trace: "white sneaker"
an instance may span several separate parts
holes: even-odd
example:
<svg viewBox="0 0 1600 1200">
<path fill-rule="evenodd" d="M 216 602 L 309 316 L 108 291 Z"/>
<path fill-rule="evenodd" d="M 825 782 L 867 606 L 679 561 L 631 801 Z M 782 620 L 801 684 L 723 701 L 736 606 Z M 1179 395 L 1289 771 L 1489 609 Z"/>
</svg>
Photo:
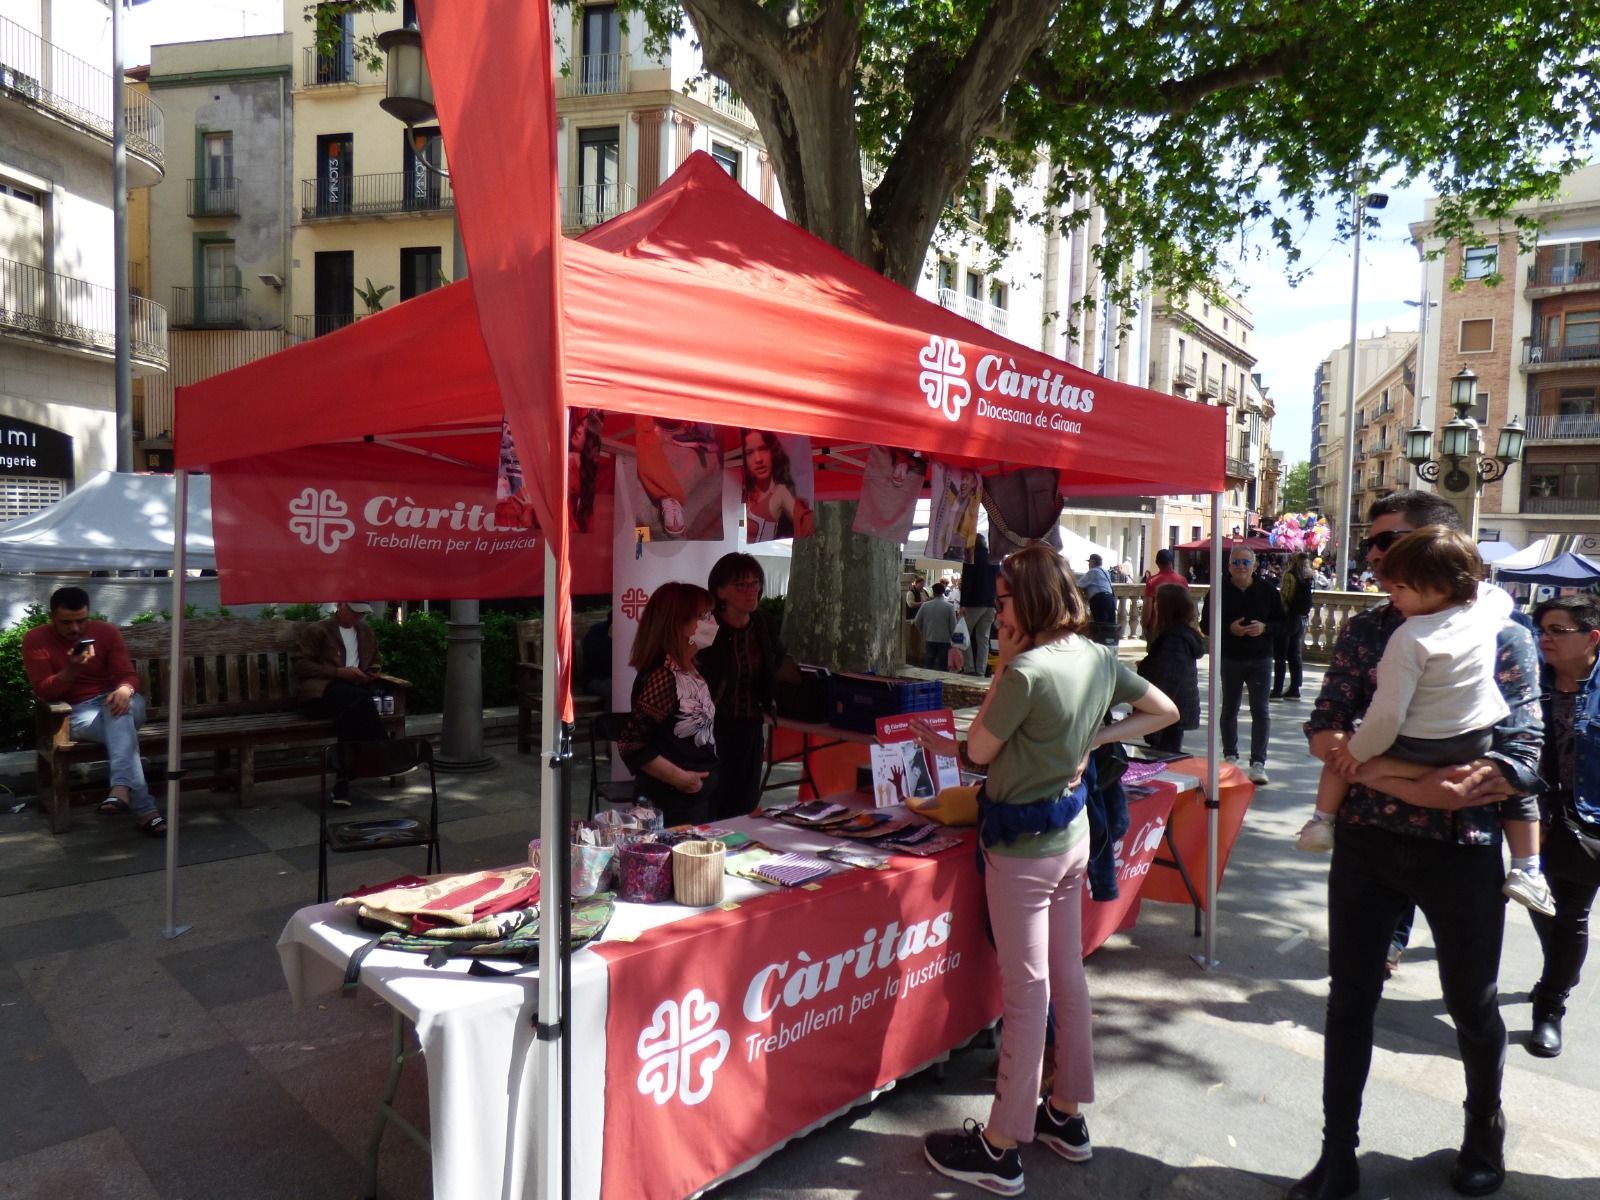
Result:
<svg viewBox="0 0 1600 1200">
<path fill-rule="evenodd" d="M 1252 783 L 1258 785 L 1266 785 L 1270 783 L 1270 779 L 1265 768 L 1265 764 L 1260 762 L 1252 762 L 1248 768 L 1247 776 Z"/>
<path fill-rule="evenodd" d="M 1307 821 L 1298 834 L 1295 845 L 1296 850 L 1307 853 L 1330 853 L 1334 845 L 1334 826 L 1332 822 L 1318 817 L 1314 817 Z"/>
<path fill-rule="evenodd" d="M 661 500 L 660 505 L 663 529 L 666 534 L 674 537 L 681 536 L 684 532 L 686 523 L 683 505 L 675 499 L 668 497 Z"/>
<path fill-rule="evenodd" d="M 1555 907 L 1543 873 L 1531 873 L 1522 869 L 1513 868 L 1508 873 L 1502 889 L 1504 895 L 1522 904 L 1535 913 L 1549 917 L 1555 915 Z"/>
<path fill-rule="evenodd" d="M 1227 764 L 1237 766 L 1239 762 L 1239 757 L 1236 753 L 1232 755 L 1225 755 L 1223 761 Z"/>
</svg>

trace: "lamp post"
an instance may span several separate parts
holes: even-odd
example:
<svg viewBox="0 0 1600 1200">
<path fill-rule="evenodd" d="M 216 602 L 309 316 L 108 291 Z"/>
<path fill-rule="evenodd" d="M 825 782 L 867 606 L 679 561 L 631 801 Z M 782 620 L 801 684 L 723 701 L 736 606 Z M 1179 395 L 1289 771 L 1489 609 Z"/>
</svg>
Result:
<svg viewBox="0 0 1600 1200">
<path fill-rule="evenodd" d="M 482 637 L 479 600 L 451 600 L 448 621 L 444 706 L 438 766 L 445 770 L 474 771 L 492 768 L 496 760 L 485 751 L 483 734 Z M 386 89 L 379 106 L 411 130 L 416 124 L 434 121 L 437 116 L 419 29 L 414 25 L 382 32 L 376 39 L 386 58 Z M 458 221 L 453 221 L 453 276 L 460 279 L 468 272 Z M 427 169 L 447 177 L 448 172 L 431 164 L 421 152 L 415 158 Z"/>
<path fill-rule="evenodd" d="M 1344 431 L 1345 462 L 1341 480 L 1341 518 L 1336 583 L 1340 589 L 1348 586 L 1350 556 L 1353 540 L 1353 478 L 1356 467 L 1354 438 L 1357 355 L 1357 330 L 1360 266 L 1364 217 L 1367 210 L 1380 210 L 1386 207 L 1388 195 L 1381 193 L 1366 193 L 1363 185 L 1358 183 L 1352 195 L 1354 240 L 1347 392 Z"/>
<path fill-rule="evenodd" d="M 1466 366 L 1451 379 L 1451 403 L 1456 415 L 1442 428 L 1438 457 L 1432 454 L 1433 433 L 1421 420 L 1406 434 L 1406 458 L 1421 479 L 1438 483 L 1447 495 L 1468 500 L 1468 527 L 1475 539 L 1477 533 L 1478 499 L 1485 484 L 1503 477 L 1511 465 L 1520 460 L 1526 435 L 1519 418 L 1513 415 L 1501 429 L 1493 457 L 1483 454 L 1482 429 L 1469 413 L 1477 398 L 1477 376 Z"/>
</svg>

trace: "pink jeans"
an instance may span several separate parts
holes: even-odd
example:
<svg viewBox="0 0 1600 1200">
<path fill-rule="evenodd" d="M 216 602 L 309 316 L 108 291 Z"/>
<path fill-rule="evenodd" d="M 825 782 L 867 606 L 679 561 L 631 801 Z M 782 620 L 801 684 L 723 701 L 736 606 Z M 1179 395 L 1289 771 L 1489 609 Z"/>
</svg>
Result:
<svg viewBox="0 0 1600 1200">
<path fill-rule="evenodd" d="M 988 1128 L 1023 1143 L 1032 1142 L 1041 1083 L 1046 1015 L 1053 1000 L 1056 1074 L 1052 1093 L 1059 1106 L 1092 1102 L 1094 1078 L 1090 999 L 1082 959 L 1082 902 L 1090 839 L 1086 836 L 1067 852 L 1042 859 L 986 854 L 986 891 L 1001 973 L 1004 1025 L 997 1083 Z"/>
</svg>

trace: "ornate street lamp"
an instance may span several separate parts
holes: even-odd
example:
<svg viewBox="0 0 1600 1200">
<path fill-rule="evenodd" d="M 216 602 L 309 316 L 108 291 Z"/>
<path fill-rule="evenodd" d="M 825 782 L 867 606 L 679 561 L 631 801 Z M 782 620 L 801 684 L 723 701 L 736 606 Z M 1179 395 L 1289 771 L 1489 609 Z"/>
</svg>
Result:
<svg viewBox="0 0 1600 1200">
<path fill-rule="evenodd" d="M 1421 478 L 1431 482 L 1439 481 L 1442 473 L 1445 490 L 1457 493 L 1480 490 L 1487 483 L 1502 477 L 1510 465 L 1520 459 L 1526 435 L 1519 418 L 1513 416 L 1501 430 L 1494 457 L 1484 456 L 1480 426 L 1469 414 L 1477 396 L 1477 376 L 1465 367 L 1451 379 L 1451 403 L 1457 415 L 1441 430 L 1439 458 L 1432 457 L 1432 432 L 1419 422 L 1406 434 L 1406 458 Z"/>
<path fill-rule="evenodd" d="M 420 30 L 414 25 L 385 31 L 377 36 L 377 43 L 386 56 L 386 92 L 379 104 L 383 110 L 402 122 L 409 130 L 417 125 L 431 123 L 437 119 L 433 89 L 423 50 Z"/>
</svg>

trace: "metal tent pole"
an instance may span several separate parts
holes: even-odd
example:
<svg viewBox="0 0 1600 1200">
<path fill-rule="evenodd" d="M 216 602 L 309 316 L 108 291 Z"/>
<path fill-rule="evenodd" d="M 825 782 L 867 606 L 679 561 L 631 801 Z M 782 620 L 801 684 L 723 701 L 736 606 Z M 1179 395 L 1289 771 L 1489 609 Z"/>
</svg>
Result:
<svg viewBox="0 0 1600 1200">
<path fill-rule="evenodd" d="M 183 659 L 184 595 L 187 523 L 188 471 L 180 469 L 174 473 L 174 495 L 171 618 L 168 681 L 168 724 L 166 778 L 167 805 L 165 938 L 173 939 L 188 931 L 192 925 L 177 925 L 177 871 L 180 830 L 181 748 L 183 708 Z"/>
<path fill-rule="evenodd" d="M 1212 970 L 1218 965 L 1215 955 L 1215 930 L 1218 878 L 1220 764 L 1219 759 L 1219 718 L 1221 689 L 1222 573 L 1222 493 L 1212 494 L 1211 516 L 1210 603 L 1209 639 L 1210 661 L 1208 692 L 1207 765 L 1205 795 L 1207 818 L 1206 898 L 1202 952 L 1193 959 L 1205 970 Z"/>
</svg>

